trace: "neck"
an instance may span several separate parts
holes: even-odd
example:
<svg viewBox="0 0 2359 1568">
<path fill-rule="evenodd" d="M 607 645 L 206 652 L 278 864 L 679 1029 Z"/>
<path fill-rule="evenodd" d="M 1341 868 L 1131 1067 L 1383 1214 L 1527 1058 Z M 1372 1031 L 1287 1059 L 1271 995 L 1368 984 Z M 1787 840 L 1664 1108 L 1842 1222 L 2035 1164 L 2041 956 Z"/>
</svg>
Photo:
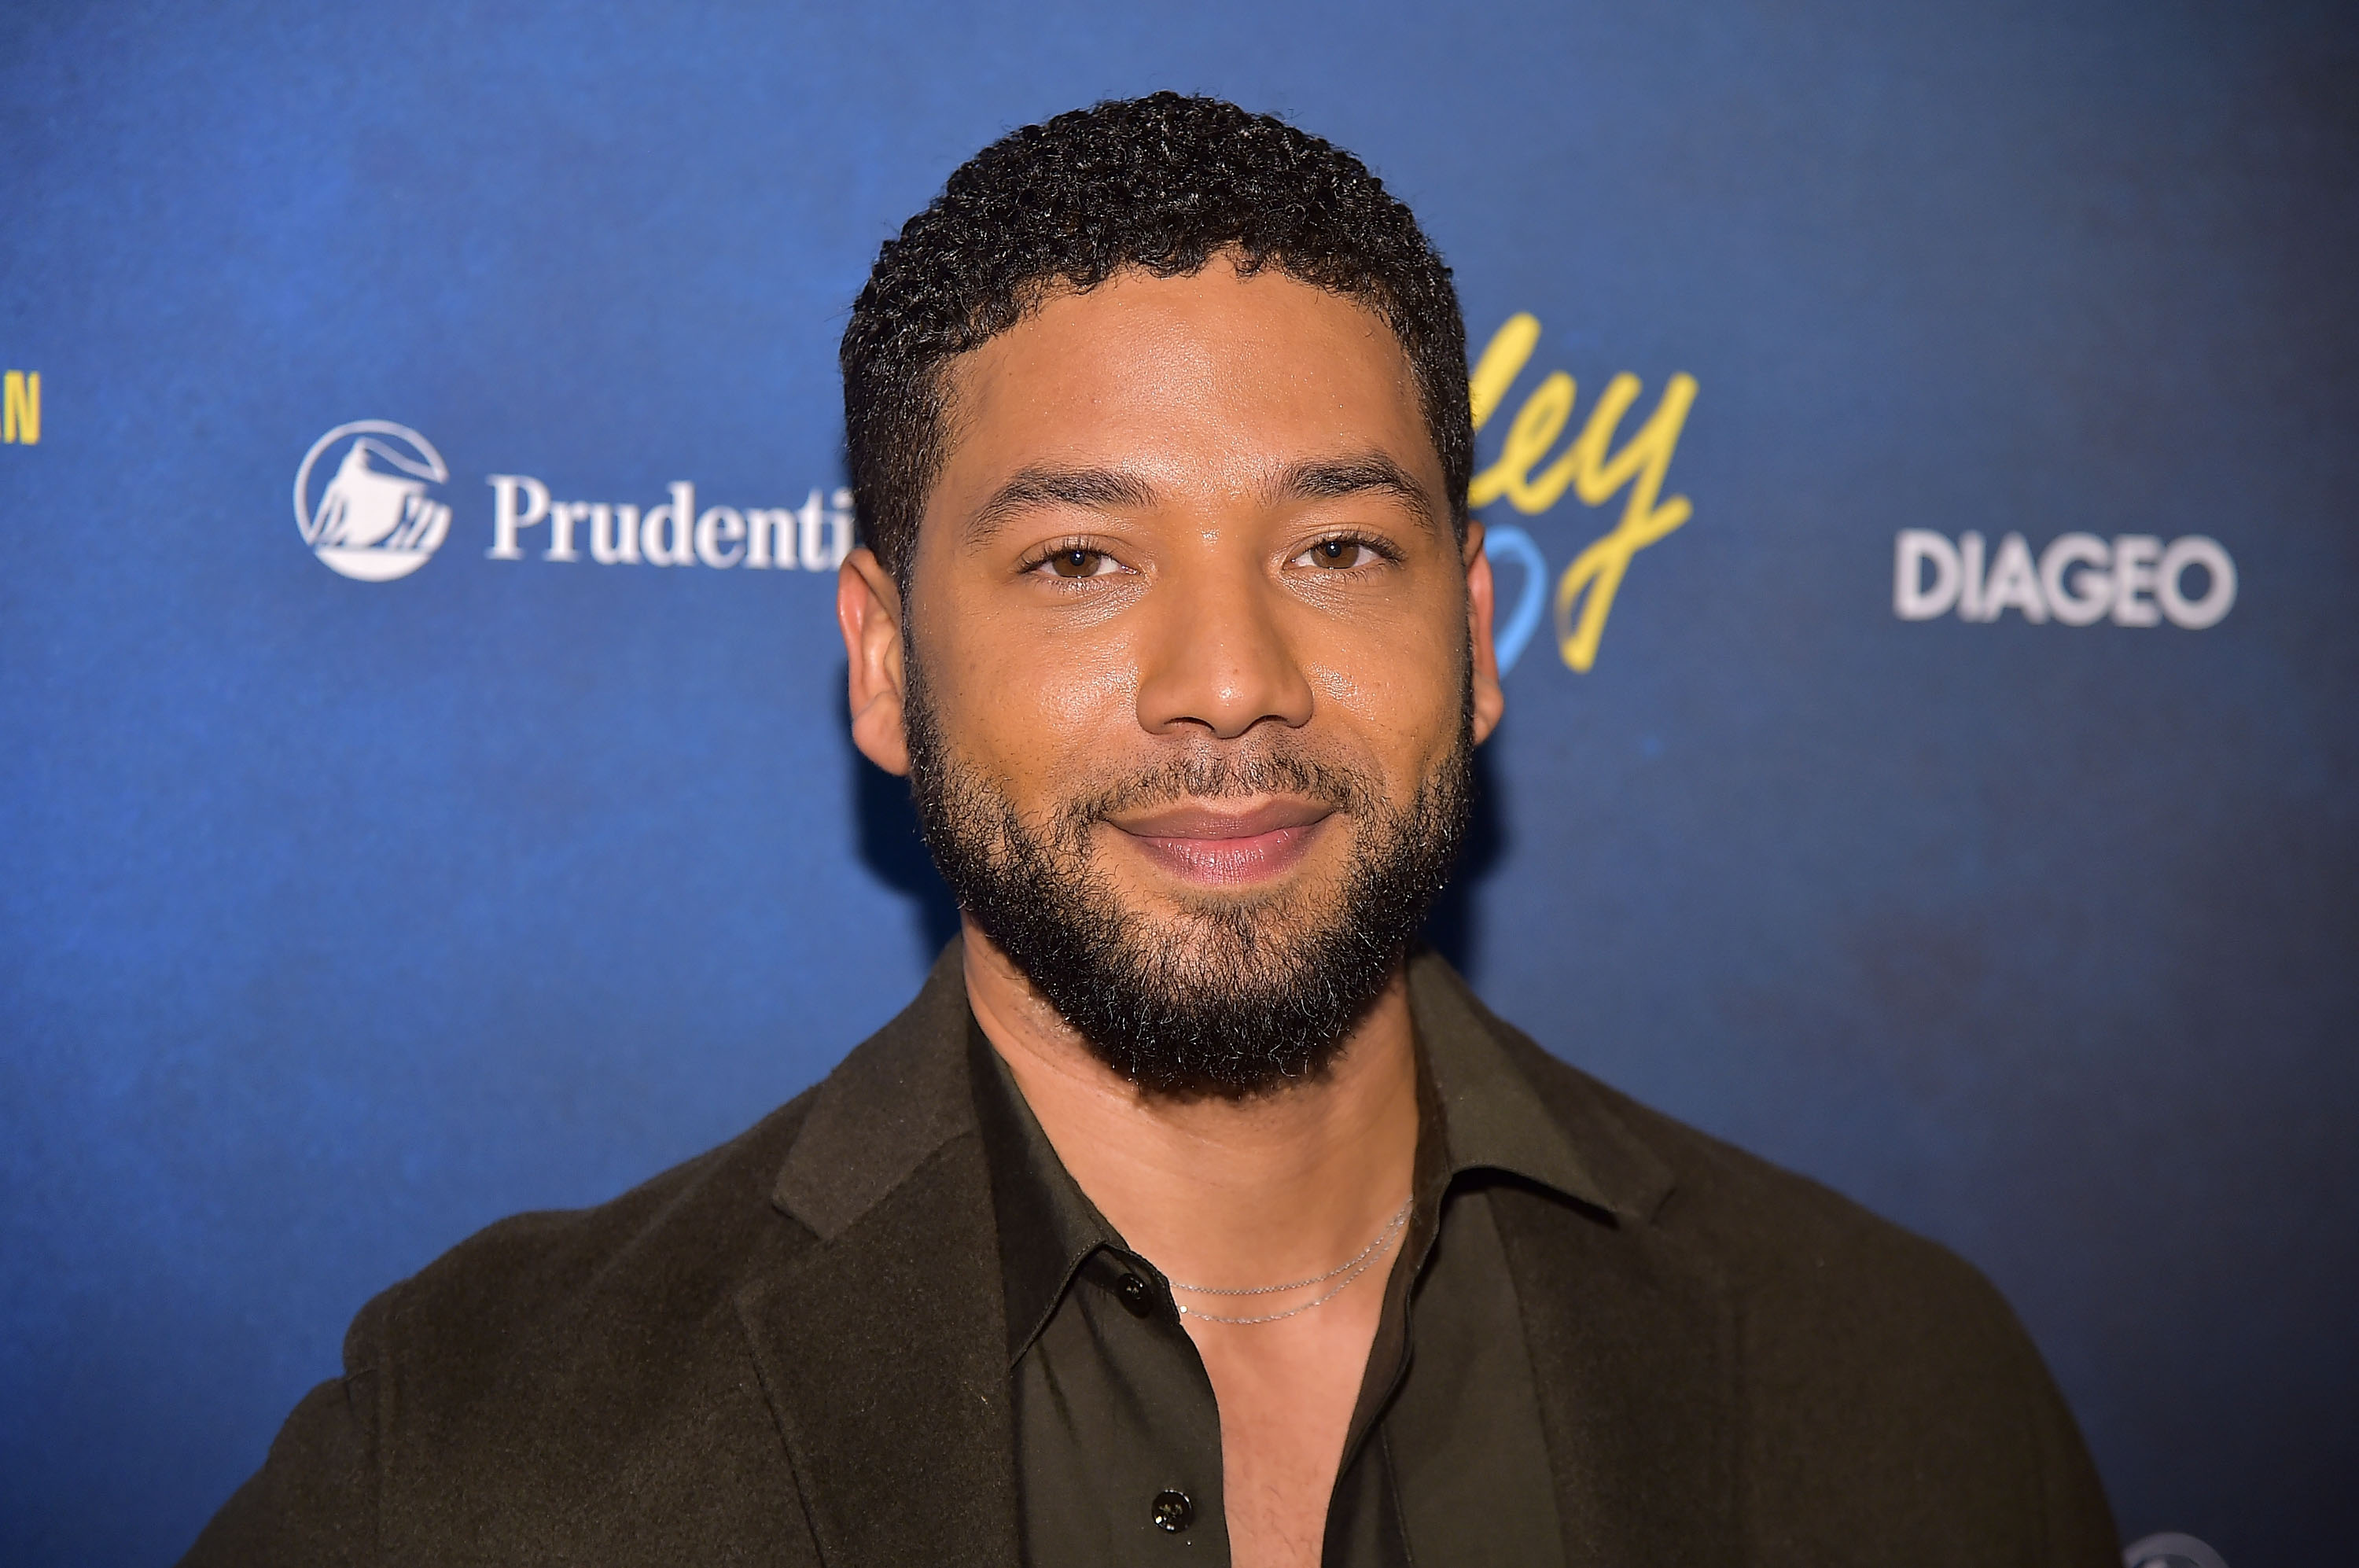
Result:
<svg viewBox="0 0 2359 1568">
<path fill-rule="evenodd" d="M 1323 1073 L 1246 1099 L 1150 1095 L 1108 1067 L 971 921 L 963 929 L 965 984 L 977 1023 L 1005 1061 L 1066 1170 L 1126 1241 L 1175 1279 L 1224 1286 L 1261 1285 L 1329 1269 L 1363 1248 L 1410 1194 L 1418 1126 L 1414 1047 L 1405 975 L 1397 967 L 1384 993 Z"/>
</svg>

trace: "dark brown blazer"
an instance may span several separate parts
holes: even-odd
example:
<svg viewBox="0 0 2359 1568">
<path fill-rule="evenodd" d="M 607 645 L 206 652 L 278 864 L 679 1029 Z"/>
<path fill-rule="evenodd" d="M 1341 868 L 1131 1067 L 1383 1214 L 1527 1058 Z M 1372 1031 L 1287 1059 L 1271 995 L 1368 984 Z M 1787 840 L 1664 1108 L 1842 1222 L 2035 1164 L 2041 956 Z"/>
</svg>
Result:
<svg viewBox="0 0 2359 1568">
<path fill-rule="evenodd" d="M 968 1018 L 955 946 L 911 1006 L 817 1085 L 736 1139 L 593 1210 L 520 1215 L 490 1227 L 364 1307 L 346 1337 L 346 1375 L 312 1391 L 290 1416 L 264 1468 L 223 1508 L 186 1560 L 207 1568 L 388 1564 L 825 1564 L 832 1568 L 1017 1562 L 1017 1503 L 998 1248 L 964 1046 Z M 1518 1291 L 1571 1562 L 1587 1564 L 2110 1566 L 2118 1548 L 2101 1488 L 2071 1418 L 2028 1340 L 1995 1291 L 1969 1265 L 1819 1187 L 1647 1110 L 1560 1062 L 1489 1013 L 1438 956 L 1422 954 L 1410 972 L 1419 1029 L 1459 1033 L 1495 1071 L 1522 1073 L 1569 1133 L 1585 1168 L 1582 1200 L 1510 1189 L 1493 1204 Z"/>
</svg>

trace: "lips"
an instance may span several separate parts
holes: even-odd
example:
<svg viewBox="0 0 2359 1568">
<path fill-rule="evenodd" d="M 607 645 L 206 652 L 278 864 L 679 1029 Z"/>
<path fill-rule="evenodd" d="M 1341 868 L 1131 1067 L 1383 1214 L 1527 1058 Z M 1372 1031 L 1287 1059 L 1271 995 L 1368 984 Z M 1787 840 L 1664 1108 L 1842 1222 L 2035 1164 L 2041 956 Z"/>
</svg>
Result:
<svg viewBox="0 0 2359 1568">
<path fill-rule="evenodd" d="M 1280 797 L 1241 810 L 1201 802 L 1187 802 L 1125 817 L 1108 824 L 1167 872 L 1185 881 L 1218 886 L 1247 885 L 1281 876 L 1302 859 L 1335 810 L 1326 803 Z"/>
</svg>

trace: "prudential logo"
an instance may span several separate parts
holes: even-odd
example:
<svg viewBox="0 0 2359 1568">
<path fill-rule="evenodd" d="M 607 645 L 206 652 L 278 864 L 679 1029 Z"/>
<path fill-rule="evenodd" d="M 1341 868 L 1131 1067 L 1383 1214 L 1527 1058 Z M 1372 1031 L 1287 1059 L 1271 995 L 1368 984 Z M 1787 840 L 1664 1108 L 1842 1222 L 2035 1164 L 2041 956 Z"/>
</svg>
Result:
<svg viewBox="0 0 2359 1568">
<path fill-rule="evenodd" d="M 301 537 L 321 562 L 344 577 L 379 583 L 407 576 L 423 565 L 443 541 L 451 523 L 451 508 L 431 497 L 429 487 L 448 483 L 448 467 L 429 441 L 408 427 L 382 420 L 359 420 L 336 427 L 316 441 L 303 459 L 294 484 L 293 504 Z"/>
</svg>

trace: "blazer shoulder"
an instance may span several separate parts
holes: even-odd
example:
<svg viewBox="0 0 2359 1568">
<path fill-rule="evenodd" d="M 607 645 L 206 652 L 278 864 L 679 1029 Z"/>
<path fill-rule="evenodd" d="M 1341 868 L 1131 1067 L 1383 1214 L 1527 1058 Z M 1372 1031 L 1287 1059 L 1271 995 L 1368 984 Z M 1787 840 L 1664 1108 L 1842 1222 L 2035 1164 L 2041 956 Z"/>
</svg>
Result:
<svg viewBox="0 0 2359 1568">
<path fill-rule="evenodd" d="M 1749 1352 L 1760 1371 L 1781 1366 L 1805 1380 L 1842 1379 L 1847 1368 L 1870 1380 L 1907 1368 L 1930 1388 L 1981 1383 L 1988 1392 L 2046 1399 L 2050 1385 L 2037 1350 L 2003 1295 L 1980 1269 L 1940 1243 L 1914 1233 L 1831 1188 L 1652 1108 L 1545 1051 L 1522 1031 L 1488 1015 L 1534 1088 L 1577 1138 L 1605 1144 L 1625 1142 L 1641 1152 L 1619 1160 L 1660 1169 L 1660 1196 L 1646 1228 L 1719 1279 L 1741 1314 Z"/>
<path fill-rule="evenodd" d="M 345 1338 L 344 1357 L 348 1375 L 375 1369 L 397 1355 L 408 1367 L 462 1367 L 477 1356 L 505 1359 L 542 1341 L 604 1323 L 702 1312 L 765 1254 L 790 1254 L 810 1238 L 809 1230 L 773 1206 L 771 1189 L 818 1093 L 814 1085 L 735 1138 L 659 1173 L 603 1203 L 580 1209 L 526 1212 L 499 1220 L 452 1247 L 420 1271 L 387 1289 L 361 1310 Z"/>
<path fill-rule="evenodd" d="M 798 1511 L 778 1503 L 795 1493 L 735 1312 L 738 1294 L 772 1258 L 790 1258 L 811 1241 L 809 1230 L 773 1204 L 771 1188 L 813 1099 L 806 1093 L 736 1138 L 592 1208 L 518 1214 L 482 1230 L 364 1306 L 345 1336 L 346 1376 L 315 1389 L 286 1423 L 263 1468 L 224 1508 L 189 1557 L 191 1563 L 507 1563 L 810 1560 Z"/>
<path fill-rule="evenodd" d="M 393 1421 L 455 1448 L 462 1437 L 492 1441 L 520 1420 L 597 1409 L 603 1421 L 688 1428 L 754 1386 L 742 1296 L 790 1270 L 823 1238 L 791 1177 L 821 1141 L 840 1157 L 831 1163 L 875 1173 L 901 1169 L 893 1157 L 937 1134 L 941 1116 L 908 1117 L 918 1069 L 942 1057 L 962 1065 L 962 982 L 953 953 L 938 962 L 919 996 L 813 1085 L 734 1138 L 592 1208 L 518 1214 L 485 1228 L 375 1299 L 356 1317 L 345 1345 L 348 1373 L 375 1372 Z M 932 1098 L 963 1104 L 964 1082 L 945 1077 Z"/>
<path fill-rule="evenodd" d="M 1864 1541 L 1950 1540 L 1962 1518 L 1990 1532 L 1988 1560 L 2088 1564 L 2112 1562 L 2116 1536 L 2103 1489 L 2072 1417 L 2029 1335 L 1996 1287 L 1967 1260 L 1830 1189 L 1645 1105 L 1552 1055 L 1503 1022 L 1499 1038 L 1568 1127 L 1632 1142 L 1665 1171 L 1661 1199 L 1641 1228 L 1718 1282 L 1733 1312 L 1737 1364 L 1743 1368 L 1747 1485 L 1765 1531 L 1792 1561 L 1850 1561 Z"/>
<path fill-rule="evenodd" d="M 1855 1284 L 1861 1269 L 1875 1275 L 1922 1277 L 1937 1287 L 1989 1291 L 1980 1273 L 1949 1249 L 1875 1214 L 1823 1183 L 1798 1173 L 1653 1108 L 1557 1057 L 1494 1014 L 1503 1042 L 1546 1104 L 1575 1131 L 1604 1127 L 1638 1149 L 1667 1172 L 1664 1192 L 1650 1220 L 1668 1234 L 1709 1251 L 1734 1286 L 1801 1269 L 1815 1272 L 1843 1261 Z"/>
</svg>

